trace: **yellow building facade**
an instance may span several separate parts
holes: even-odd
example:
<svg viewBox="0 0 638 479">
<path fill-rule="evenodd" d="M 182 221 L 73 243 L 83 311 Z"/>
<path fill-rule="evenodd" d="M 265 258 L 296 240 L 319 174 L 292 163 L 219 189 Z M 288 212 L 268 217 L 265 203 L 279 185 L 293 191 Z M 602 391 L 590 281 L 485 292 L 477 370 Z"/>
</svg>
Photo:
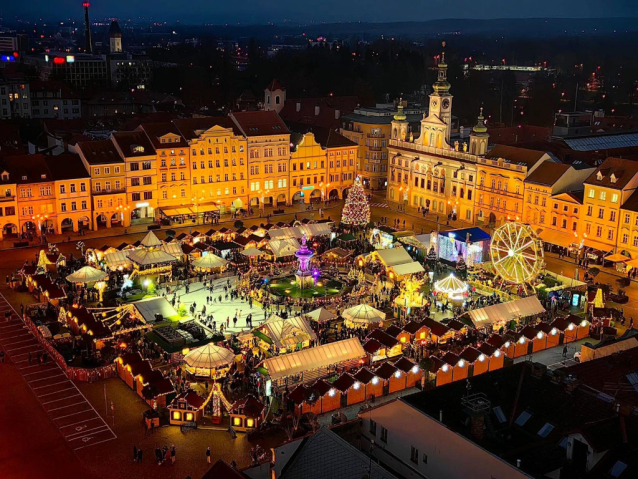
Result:
<svg viewBox="0 0 638 479">
<path fill-rule="evenodd" d="M 14 175 L 5 169 L 0 172 L 0 239 L 16 238 L 19 230 L 18 225 L 19 225 L 17 195 L 17 184 Z"/>
<path fill-rule="evenodd" d="M 294 145 L 291 150 L 290 157 L 290 194 L 293 202 L 300 202 L 309 203 L 312 201 L 321 201 L 325 196 L 325 190 L 327 170 L 327 153 L 325 148 L 317 142 L 313 133 L 307 133 L 303 135 L 294 135 L 291 143 Z"/>
<path fill-rule="evenodd" d="M 57 217 L 57 231 L 63 234 L 67 232 L 77 232 L 82 229 L 92 229 L 91 179 L 88 172 L 79 156 L 72 154 L 63 154 L 55 157 L 47 157 L 45 160 L 53 178 L 54 183 Z"/>
</svg>

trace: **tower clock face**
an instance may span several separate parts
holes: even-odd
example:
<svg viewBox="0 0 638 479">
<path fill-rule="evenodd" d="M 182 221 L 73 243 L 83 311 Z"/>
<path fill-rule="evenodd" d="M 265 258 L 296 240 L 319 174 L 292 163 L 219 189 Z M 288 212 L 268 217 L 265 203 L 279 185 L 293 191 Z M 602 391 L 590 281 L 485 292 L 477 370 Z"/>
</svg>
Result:
<svg viewBox="0 0 638 479">
<path fill-rule="evenodd" d="M 445 99 L 442 101 L 442 105 L 443 109 L 448 109 L 450 105 L 450 101 L 449 99 Z"/>
</svg>

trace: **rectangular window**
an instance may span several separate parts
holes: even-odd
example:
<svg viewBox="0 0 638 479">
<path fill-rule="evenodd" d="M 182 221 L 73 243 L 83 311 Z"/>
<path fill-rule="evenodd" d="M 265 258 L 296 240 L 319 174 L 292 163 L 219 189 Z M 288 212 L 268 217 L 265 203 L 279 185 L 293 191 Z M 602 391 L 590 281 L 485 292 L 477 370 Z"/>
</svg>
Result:
<svg viewBox="0 0 638 479">
<path fill-rule="evenodd" d="M 388 438 L 387 440 L 388 435 L 388 431 L 385 427 L 381 427 L 380 440 L 386 443 L 388 442 Z"/>
<path fill-rule="evenodd" d="M 617 203 L 618 201 L 618 195 L 619 194 L 616 193 L 612 194 L 611 202 L 613 203 Z"/>
<path fill-rule="evenodd" d="M 414 463 L 414 464 L 418 464 L 419 458 L 419 453 L 418 449 L 413 446 L 411 446 L 410 459 L 410 461 Z"/>
<path fill-rule="evenodd" d="M 141 197 L 140 193 L 138 192 L 134 192 L 136 193 L 132 193 L 132 201 L 140 201 Z"/>
<path fill-rule="evenodd" d="M 376 437 L 377 425 L 377 424 L 374 420 L 370 420 L 370 425 L 369 432 Z"/>
<path fill-rule="evenodd" d="M 150 191 L 145 191 L 144 194 L 144 198 L 145 200 L 149 200 L 152 199 L 152 192 Z"/>
</svg>

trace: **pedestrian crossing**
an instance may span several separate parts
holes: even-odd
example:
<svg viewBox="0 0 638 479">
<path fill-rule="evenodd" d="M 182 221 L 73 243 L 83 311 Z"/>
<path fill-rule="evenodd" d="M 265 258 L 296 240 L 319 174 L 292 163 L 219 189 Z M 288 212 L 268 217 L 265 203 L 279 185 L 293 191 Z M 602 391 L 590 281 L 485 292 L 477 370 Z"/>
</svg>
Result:
<svg viewBox="0 0 638 479">
<path fill-rule="evenodd" d="M 370 203 L 370 207 L 383 208 L 387 208 L 389 207 L 387 203 Z"/>
<path fill-rule="evenodd" d="M 49 358 L 45 363 L 37 360 L 45 351 L 14 309 L 1 293 L 0 296 L 0 345 L 8 358 L 15 366 L 52 421 L 73 450 L 77 450 L 118 438 L 73 382 L 55 362 Z"/>
</svg>

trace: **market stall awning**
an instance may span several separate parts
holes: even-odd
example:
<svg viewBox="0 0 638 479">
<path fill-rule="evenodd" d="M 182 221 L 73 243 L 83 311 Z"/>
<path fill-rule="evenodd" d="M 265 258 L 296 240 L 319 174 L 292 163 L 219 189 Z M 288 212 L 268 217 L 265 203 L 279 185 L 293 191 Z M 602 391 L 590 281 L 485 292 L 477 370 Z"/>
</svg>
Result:
<svg viewBox="0 0 638 479">
<path fill-rule="evenodd" d="M 128 250 L 124 250 L 122 251 L 118 251 L 110 253 L 106 253 L 104 256 L 104 260 L 109 268 L 114 269 L 123 266 L 121 267 L 127 266 L 131 262 L 128 257 Z"/>
<path fill-rule="evenodd" d="M 67 281 L 74 283 L 87 283 L 100 281 L 106 278 L 108 274 L 101 270 L 94 268 L 90 266 L 85 266 L 71 274 L 66 277 Z"/>
<path fill-rule="evenodd" d="M 638 259 L 634 259 L 627 261 L 625 264 L 628 266 L 635 267 L 633 268 L 638 268 Z"/>
<path fill-rule="evenodd" d="M 537 315 L 546 312 L 542 305 L 536 296 L 529 296 L 529 297 L 509 302 L 492 305 L 479 309 L 471 310 L 467 313 L 475 324 L 480 327 L 484 324 L 491 324 L 511 321 L 519 318 Z"/>
<path fill-rule="evenodd" d="M 391 268 L 397 276 L 401 276 L 409 274 L 413 274 L 423 272 L 425 271 L 423 267 L 420 263 L 412 261 L 414 262 L 401 264 L 391 267 Z"/>
<path fill-rule="evenodd" d="M 386 267 L 393 266 L 401 264 L 409 263 L 413 261 L 411 257 L 403 247 L 393 248 L 381 250 L 378 250 L 370 254 L 377 254 Z"/>
<path fill-rule="evenodd" d="M 160 297 L 147 299 L 134 302 L 133 305 L 140 317 L 144 319 L 147 323 L 154 323 L 156 320 L 156 314 L 161 315 L 166 320 L 177 316 L 178 314 L 176 311 L 166 298 Z"/>
<path fill-rule="evenodd" d="M 621 262 L 625 262 L 630 260 L 631 258 L 627 256 L 617 253 L 610 255 L 603 258 L 606 261 L 615 262 L 613 263 Z"/>
<path fill-rule="evenodd" d="M 162 214 L 163 214 L 168 217 L 178 216 L 186 214 L 191 214 L 190 209 L 186 208 L 162 208 L 161 210 Z"/>
<path fill-rule="evenodd" d="M 577 245 L 579 242 L 578 237 L 568 233 L 545 228 L 540 232 L 539 236 L 544 243 L 550 244 L 567 248 L 576 243 Z"/>
<path fill-rule="evenodd" d="M 178 259 L 185 255 L 182 246 L 184 246 L 178 243 L 164 243 L 159 249 L 173 256 Z"/>
<path fill-rule="evenodd" d="M 263 364 L 271 379 L 275 380 L 307 371 L 318 369 L 342 362 L 364 358 L 366 354 L 358 338 L 351 338 L 345 340 L 334 342 L 292 353 L 266 359 Z"/>
<path fill-rule="evenodd" d="M 589 238 L 585 238 L 584 241 L 584 245 L 587 247 L 603 252 L 607 252 L 612 251 L 614 247 Z"/>
<path fill-rule="evenodd" d="M 210 204 L 208 205 L 200 205 L 195 208 L 195 209 L 198 213 L 217 212 L 219 211 L 219 205 Z"/>
</svg>

